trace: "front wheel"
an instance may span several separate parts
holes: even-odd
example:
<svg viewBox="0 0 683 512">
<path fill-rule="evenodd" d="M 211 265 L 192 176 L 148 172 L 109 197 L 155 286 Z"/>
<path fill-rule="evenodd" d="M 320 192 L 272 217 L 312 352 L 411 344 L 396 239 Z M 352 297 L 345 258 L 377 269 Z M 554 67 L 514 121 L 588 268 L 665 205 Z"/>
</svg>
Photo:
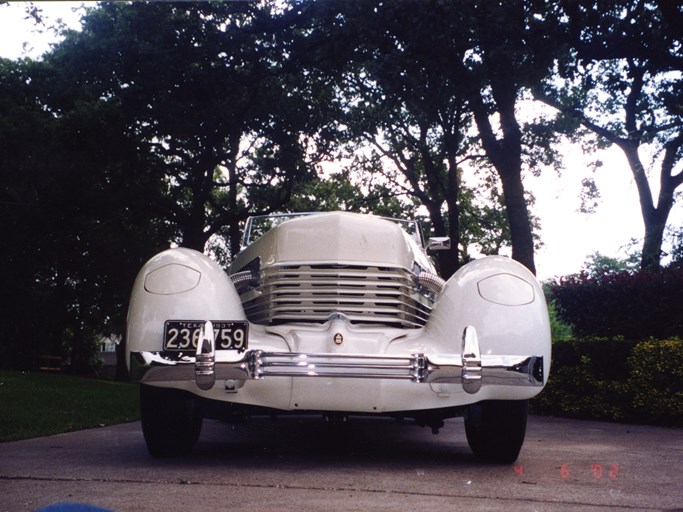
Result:
<svg viewBox="0 0 683 512">
<path fill-rule="evenodd" d="M 140 402 L 142 430 L 150 454 L 156 457 L 175 457 L 189 455 L 198 439 L 203 421 L 203 417 L 199 400 L 190 393 L 179 390 L 140 385 Z"/>
<path fill-rule="evenodd" d="M 516 461 L 524 441 L 526 430 L 528 411 L 528 400 L 511 400 L 509 401 L 485 401 L 470 405 L 467 409 L 465 415 L 465 427 L 468 443 L 475 456 L 487 461 L 508 464 Z"/>
</svg>

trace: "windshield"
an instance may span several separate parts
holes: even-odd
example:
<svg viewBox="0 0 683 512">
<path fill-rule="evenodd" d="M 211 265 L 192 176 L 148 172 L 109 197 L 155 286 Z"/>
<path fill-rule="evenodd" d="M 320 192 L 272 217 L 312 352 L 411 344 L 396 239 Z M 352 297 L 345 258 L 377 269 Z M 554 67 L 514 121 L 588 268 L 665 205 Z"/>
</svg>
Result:
<svg viewBox="0 0 683 512">
<path fill-rule="evenodd" d="M 284 222 L 297 218 L 313 215 L 317 215 L 330 212 L 307 212 L 303 213 L 276 214 L 248 217 L 246 224 L 242 244 L 242 248 L 246 247 L 262 236 L 267 232 Z M 378 217 L 393 222 L 401 226 L 420 246 L 424 246 L 424 242 L 420 225 L 418 221 L 383 217 Z"/>
</svg>

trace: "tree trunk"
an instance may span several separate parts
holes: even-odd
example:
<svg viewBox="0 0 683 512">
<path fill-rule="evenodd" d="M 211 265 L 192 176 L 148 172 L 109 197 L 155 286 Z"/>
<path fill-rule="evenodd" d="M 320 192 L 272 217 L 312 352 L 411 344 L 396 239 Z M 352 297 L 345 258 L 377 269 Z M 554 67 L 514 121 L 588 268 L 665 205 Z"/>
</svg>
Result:
<svg viewBox="0 0 683 512">
<path fill-rule="evenodd" d="M 664 231 L 667 222 L 662 223 L 645 219 L 645 234 L 640 263 L 640 270 L 657 271 L 661 269 L 661 256 Z M 659 215 L 653 215 L 653 217 L 659 217 Z"/>
<path fill-rule="evenodd" d="M 497 105 L 504 137 L 500 140 L 496 138 L 483 100 L 479 94 L 475 94 L 472 99 L 472 109 L 484 150 L 497 172 L 501 180 L 510 230 L 512 250 L 512 258 L 525 266 L 535 275 L 533 235 L 521 175 L 522 170 L 521 153 L 521 133 L 514 114 L 515 102 L 514 90 L 497 92 Z"/>
<path fill-rule="evenodd" d="M 521 176 L 521 168 L 498 169 L 502 184 L 510 231 L 512 250 L 512 258 L 525 266 L 535 275 L 536 271 L 534 259 L 534 247 L 532 230 Z"/>
<path fill-rule="evenodd" d="M 664 233 L 669 215 L 674 203 L 674 188 L 671 181 L 663 177 L 661 189 L 658 198 L 657 207 L 644 209 L 642 213 L 644 222 L 645 232 L 640 265 L 641 270 L 657 271 L 661 269 L 662 248 L 664 237 Z"/>
<path fill-rule="evenodd" d="M 660 171 L 661 179 L 661 186 L 656 207 L 653 200 L 651 188 L 644 168 L 638 154 L 639 141 L 620 141 L 618 144 L 626 156 L 637 187 L 645 232 L 640 265 L 641 270 L 657 271 L 661 269 L 661 261 L 664 232 L 670 211 L 674 203 L 674 192 L 680 181 L 680 177 L 674 178 L 671 175 L 673 165 L 668 166 L 666 157 Z"/>
<path fill-rule="evenodd" d="M 459 198 L 459 185 L 457 173 L 457 168 L 453 167 L 448 171 L 448 184 L 447 188 L 446 201 L 448 212 L 448 230 L 451 243 L 451 249 L 447 251 L 443 251 L 443 256 L 439 255 L 439 261 L 441 265 L 442 278 L 448 279 L 461 267 L 461 260 L 459 252 L 460 239 Z"/>
<path fill-rule="evenodd" d="M 207 235 L 203 231 L 204 227 L 203 223 L 193 223 L 186 226 L 183 236 L 182 246 L 188 248 L 193 249 L 199 252 L 204 252 L 205 246 L 208 239 Z"/>
</svg>

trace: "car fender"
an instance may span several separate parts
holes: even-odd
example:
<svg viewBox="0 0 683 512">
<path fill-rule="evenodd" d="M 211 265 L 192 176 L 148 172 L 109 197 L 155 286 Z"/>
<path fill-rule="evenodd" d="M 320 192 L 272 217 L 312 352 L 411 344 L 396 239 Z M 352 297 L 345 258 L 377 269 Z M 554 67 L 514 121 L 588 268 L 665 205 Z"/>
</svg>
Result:
<svg viewBox="0 0 683 512">
<path fill-rule="evenodd" d="M 126 336 L 127 352 L 136 351 L 162 351 L 164 322 L 169 319 L 184 320 L 217 320 L 244 321 L 246 317 L 238 294 L 228 275 L 217 263 L 201 253 L 187 248 L 173 248 L 158 254 L 149 260 L 139 272 L 134 284 L 129 305 Z M 126 363 L 130 364 L 129 356 Z"/>
<path fill-rule="evenodd" d="M 445 354 L 462 351 L 462 336 L 466 327 L 471 326 L 476 329 L 481 355 L 526 355 L 543 357 L 543 372 L 545 385 L 550 368 L 551 344 L 549 317 L 544 294 L 534 275 L 518 262 L 502 256 L 489 256 L 468 263 L 449 279 L 435 304 L 430 317 L 424 329 L 425 344 Z"/>
</svg>

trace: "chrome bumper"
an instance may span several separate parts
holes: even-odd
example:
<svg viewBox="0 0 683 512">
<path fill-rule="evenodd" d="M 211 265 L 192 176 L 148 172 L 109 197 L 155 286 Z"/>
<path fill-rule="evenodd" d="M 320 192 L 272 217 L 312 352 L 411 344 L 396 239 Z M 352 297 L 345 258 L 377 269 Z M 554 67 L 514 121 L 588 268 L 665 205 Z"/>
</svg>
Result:
<svg viewBox="0 0 683 512">
<path fill-rule="evenodd" d="M 241 354 L 233 351 L 216 351 L 212 339 L 213 328 L 209 326 L 204 331 L 210 334 L 203 339 L 194 355 L 175 352 L 130 352 L 130 372 L 132 380 L 141 382 L 168 381 L 194 381 L 201 390 L 212 389 L 216 380 L 228 380 L 241 381 L 274 377 L 311 377 L 408 380 L 417 383 L 461 383 L 467 393 L 476 393 L 482 385 L 529 386 L 543 386 L 543 356 L 515 355 L 481 355 L 475 329 L 469 326 L 463 333 L 462 354 L 412 354 L 403 356 L 385 355 L 317 354 L 249 350 Z"/>
</svg>

